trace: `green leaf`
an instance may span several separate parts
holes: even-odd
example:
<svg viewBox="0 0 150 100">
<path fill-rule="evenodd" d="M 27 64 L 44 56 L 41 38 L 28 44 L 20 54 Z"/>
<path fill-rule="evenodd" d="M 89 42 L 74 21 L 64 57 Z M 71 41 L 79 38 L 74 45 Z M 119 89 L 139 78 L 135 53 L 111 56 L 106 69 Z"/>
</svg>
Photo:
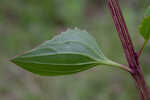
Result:
<svg viewBox="0 0 150 100">
<path fill-rule="evenodd" d="M 27 52 L 20 56 L 15 57 L 15 58 L 11 61 L 23 68 L 29 71 L 39 75 L 47 76 L 51 76 L 64 75 L 71 74 L 83 71 L 89 69 L 98 65 L 107 65 L 116 66 L 120 67 L 120 65 L 111 61 L 106 58 L 99 48 L 99 47 L 96 42 L 96 41 L 88 32 L 77 29 L 73 30 L 69 29 L 67 31 L 62 33 L 59 35 L 58 35 L 51 40 L 47 41 L 38 47 L 28 52 Z"/>
<path fill-rule="evenodd" d="M 146 10 L 145 15 L 146 16 L 150 16 L 150 7 Z"/>
<path fill-rule="evenodd" d="M 150 37 L 150 8 L 149 8 L 146 10 L 145 17 L 143 20 L 141 25 L 139 29 L 140 33 L 144 38 L 147 42 L 148 41 Z"/>
</svg>

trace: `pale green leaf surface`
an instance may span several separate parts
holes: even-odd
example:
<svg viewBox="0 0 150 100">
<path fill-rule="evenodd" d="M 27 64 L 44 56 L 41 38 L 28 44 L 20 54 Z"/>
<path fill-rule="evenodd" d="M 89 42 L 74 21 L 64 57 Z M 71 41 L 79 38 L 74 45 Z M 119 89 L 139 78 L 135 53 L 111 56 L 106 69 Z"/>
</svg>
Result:
<svg viewBox="0 0 150 100">
<path fill-rule="evenodd" d="M 55 37 L 51 40 L 47 41 L 38 47 L 32 50 L 27 52 L 20 56 L 18 56 L 12 60 L 14 63 L 27 70 L 36 74 L 47 76 L 51 76 L 64 75 L 71 74 L 83 71 L 91 68 L 96 66 L 97 65 L 111 65 L 112 62 L 105 57 L 99 48 L 98 43 L 97 45 L 96 41 L 88 32 L 77 29 L 73 30 L 69 29 L 67 31 L 60 34 Z"/>
</svg>

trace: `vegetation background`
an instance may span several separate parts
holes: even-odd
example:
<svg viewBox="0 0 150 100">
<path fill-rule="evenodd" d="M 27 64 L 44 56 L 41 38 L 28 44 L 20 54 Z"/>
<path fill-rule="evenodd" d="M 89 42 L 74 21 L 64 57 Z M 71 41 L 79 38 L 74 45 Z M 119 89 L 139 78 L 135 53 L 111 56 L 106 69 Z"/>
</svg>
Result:
<svg viewBox="0 0 150 100">
<path fill-rule="evenodd" d="M 72 28 L 77 27 L 86 30 L 96 38 L 104 54 L 115 61 L 122 62 L 120 63 L 127 64 L 122 50 L 121 44 L 116 31 L 109 11 L 106 5 L 106 0 L 0 0 L 0 100 L 137 100 L 138 94 L 131 76 L 126 72 L 122 71 L 118 69 L 101 66 L 75 75 L 64 76 L 58 77 L 43 77 L 35 75 L 20 68 L 10 62 L 9 59 L 21 52 L 29 50 L 33 48 L 47 40 L 51 39 L 54 35 L 58 34 L 63 31 L 65 31 L 68 27 Z M 121 4 L 126 21 L 134 43 L 136 48 L 139 49 L 143 42 L 143 38 L 139 35 L 138 28 L 142 18 L 144 14 L 145 9 L 150 5 L 150 0 L 119 0 Z M 144 54 L 141 58 L 141 63 L 143 67 L 147 81 L 150 87 L 150 44 L 146 49 Z"/>
</svg>

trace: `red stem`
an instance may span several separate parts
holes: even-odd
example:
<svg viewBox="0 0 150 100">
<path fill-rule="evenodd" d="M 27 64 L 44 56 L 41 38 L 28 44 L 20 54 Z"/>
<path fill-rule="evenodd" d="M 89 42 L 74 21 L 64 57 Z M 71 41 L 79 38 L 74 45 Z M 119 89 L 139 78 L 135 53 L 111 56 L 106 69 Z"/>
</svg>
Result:
<svg viewBox="0 0 150 100">
<path fill-rule="evenodd" d="M 139 61 L 133 45 L 128 29 L 123 16 L 120 6 L 118 2 L 118 0 L 108 0 L 108 5 L 112 14 L 113 19 L 119 36 L 122 43 L 122 44 L 126 58 L 128 62 L 130 68 L 131 68 L 133 73 L 130 74 L 132 75 L 134 80 L 135 80 L 136 86 L 138 88 L 141 99 L 142 100 L 150 100 L 150 93 L 148 87 L 144 78 L 143 72 L 140 65 L 139 66 Z"/>
</svg>

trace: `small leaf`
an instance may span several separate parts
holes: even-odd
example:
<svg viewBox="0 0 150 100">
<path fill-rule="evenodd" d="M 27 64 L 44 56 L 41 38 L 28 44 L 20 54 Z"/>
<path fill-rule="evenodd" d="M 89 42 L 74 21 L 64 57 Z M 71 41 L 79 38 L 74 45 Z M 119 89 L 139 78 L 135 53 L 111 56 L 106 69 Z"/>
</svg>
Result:
<svg viewBox="0 0 150 100">
<path fill-rule="evenodd" d="M 17 58 L 12 59 L 12 62 L 29 71 L 39 75 L 47 76 L 51 76 L 64 75 L 71 74 L 83 71 L 89 69 L 98 65 L 110 65 L 114 66 L 114 65 L 118 66 L 119 65 L 109 60 L 104 56 L 96 42 L 96 41 L 88 32 L 77 29 L 73 30 L 69 29 L 67 31 L 62 33 L 59 35 L 58 35 L 51 40 L 47 41 L 38 47 L 20 56 L 15 57 Z"/>
<path fill-rule="evenodd" d="M 143 20 L 141 25 L 139 29 L 140 33 L 144 38 L 145 40 L 149 40 L 150 36 L 150 8 L 149 8 L 146 10 L 145 17 Z"/>
</svg>

